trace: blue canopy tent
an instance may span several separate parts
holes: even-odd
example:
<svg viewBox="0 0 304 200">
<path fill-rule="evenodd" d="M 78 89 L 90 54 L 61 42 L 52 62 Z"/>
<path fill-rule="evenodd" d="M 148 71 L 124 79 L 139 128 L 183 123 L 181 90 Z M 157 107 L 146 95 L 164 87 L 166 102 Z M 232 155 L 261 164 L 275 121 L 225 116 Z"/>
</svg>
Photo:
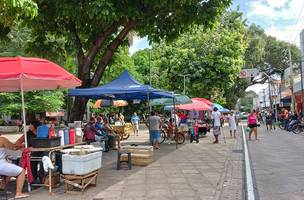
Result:
<svg viewBox="0 0 304 200">
<path fill-rule="evenodd" d="M 230 110 L 226 108 L 225 109 L 222 105 L 215 103 L 213 103 L 213 108 L 216 107 L 219 111 L 223 113 L 227 113 L 231 111 Z"/>
<path fill-rule="evenodd" d="M 173 98 L 173 94 L 169 92 L 164 91 L 155 89 L 149 86 L 150 85 L 145 85 L 140 83 L 131 76 L 128 71 L 124 71 L 119 77 L 111 82 L 101 86 L 93 88 L 75 89 L 70 89 L 68 93 L 69 96 L 86 97 L 92 99 L 111 99 L 128 100 L 132 100 L 136 99 L 141 100 L 146 100 L 158 98 Z"/>
</svg>

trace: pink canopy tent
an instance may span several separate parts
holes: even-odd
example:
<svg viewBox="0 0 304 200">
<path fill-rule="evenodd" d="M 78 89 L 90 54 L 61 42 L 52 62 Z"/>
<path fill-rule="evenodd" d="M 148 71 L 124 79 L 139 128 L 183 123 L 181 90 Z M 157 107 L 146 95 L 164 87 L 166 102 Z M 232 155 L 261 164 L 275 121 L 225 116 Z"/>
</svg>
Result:
<svg viewBox="0 0 304 200">
<path fill-rule="evenodd" d="M 191 100 L 196 100 L 204 103 L 208 105 L 208 106 L 212 106 L 213 104 L 214 103 L 209 100 L 204 98 L 194 98 Z"/>
<path fill-rule="evenodd" d="M 190 110 L 203 111 L 210 111 L 212 110 L 211 106 L 210 106 L 205 103 L 204 102 L 193 99 L 192 98 L 192 103 L 190 104 L 179 105 L 175 107 L 179 110 L 187 110 L 192 111 Z"/>
<path fill-rule="evenodd" d="M 50 61 L 44 59 L 36 58 L 14 57 L 2 57 L 0 60 L 0 92 L 14 92 L 21 91 L 22 107 L 23 121 L 25 140 L 25 144 L 27 148 L 26 125 L 25 111 L 24 96 L 24 91 L 47 90 L 51 90 L 55 89 L 76 87 L 81 85 L 81 80 L 80 80 L 56 64 Z"/>
</svg>

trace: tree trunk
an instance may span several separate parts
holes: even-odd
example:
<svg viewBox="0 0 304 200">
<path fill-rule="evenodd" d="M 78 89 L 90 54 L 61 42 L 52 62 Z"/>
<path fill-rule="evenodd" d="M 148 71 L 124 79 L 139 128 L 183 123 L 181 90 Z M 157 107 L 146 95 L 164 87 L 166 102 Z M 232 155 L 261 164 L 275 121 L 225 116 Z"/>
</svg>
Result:
<svg viewBox="0 0 304 200">
<path fill-rule="evenodd" d="M 78 121 L 82 121 L 83 119 L 83 115 L 84 117 L 86 107 L 88 100 L 88 99 L 80 97 L 75 97 L 75 98 L 72 111 L 70 116 L 69 118 L 69 122 Z"/>
<path fill-rule="evenodd" d="M 103 53 L 95 70 L 93 78 L 90 77 L 90 72 L 92 69 L 93 62 L 101 48 L 102 44 L 104 44 L 113 34 L 117 30 L 119 26 L 123 21 L 121 20 L 114 23 L 103 32 L 99 35 L 92 45 L 89 52 L 87 57 L 85 57 L 82 49 L 82 45 L 76 29 L 75 27 L 75 23 L 70 23 L 70 31 L 74 32 L 75 38 L 75 42 L 77 46 L 78 50 L 78 76 L 82 81 L 82 86 L 79 88 L 87 88 L 94 87 L 98 86 L 107 65 L 108 65 L 117 49 L 122 43 L 130 31 L 135 25 L 135 20 L 132 20 L 124 24 L 124 27 L 119 33 L 109 44 L 106 49 Z M 86 106 L 88 99 L 76 97 L 74 102 L 73 107 L 69 121 L 83 120 L 83 116 L 85 113 Z"/>
</svg>

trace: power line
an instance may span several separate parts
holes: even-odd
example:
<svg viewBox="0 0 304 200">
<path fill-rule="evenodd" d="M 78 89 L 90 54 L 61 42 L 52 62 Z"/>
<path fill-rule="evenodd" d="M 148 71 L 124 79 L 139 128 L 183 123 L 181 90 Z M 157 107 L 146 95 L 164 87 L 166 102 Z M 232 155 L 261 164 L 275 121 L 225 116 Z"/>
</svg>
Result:
<svg viewBox="0 0 304 200">
<path fill-rule="evenodd" d="M 303 3 L 299 14 L 295 24 L 293 30 L 296 31 L 296 27 L 298 23 L 300 18 L 301 18 L 301 15 L 303 11 L 304 7 L 304 3 Z M 297 33 L 296 36 L 294 38 L 293 43 L 295 43 L 297 37 Z"/>
</svg>

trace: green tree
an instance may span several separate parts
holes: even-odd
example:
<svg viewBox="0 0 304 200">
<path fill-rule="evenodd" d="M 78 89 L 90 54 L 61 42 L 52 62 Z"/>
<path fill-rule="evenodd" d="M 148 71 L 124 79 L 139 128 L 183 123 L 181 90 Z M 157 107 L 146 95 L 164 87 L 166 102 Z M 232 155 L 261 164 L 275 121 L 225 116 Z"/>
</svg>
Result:
<svg viewBox="0 0 304 200">
<path fill-rule="evenodd" d="M 134 31 L 140 36 L 148 36 L 150 41 L 158 41 L 161 39 L 172 40 L 182 33 L 190 29 L 193 24 L 201 24 L 209 28 L 216 21 L 230 4 L 232 0 L 215 0 L 209 1 L 193 0 L 187 1 L 183 0 L 171 1 L 140 1 L 128 0 L 124 1 L 110 0 L 93 0 L 89 1 L 63 0 L 47 1 L 49 0 L 37 0 L 36 2 L 39 8 L 39 15 L 29 23 L 33 29 L 33 36 L 34 38 L 31 49 L 35 49 L 43 55 L 48 54 L 52 54 L 57 56 L 61 56 L 59 51 L 53 52 L 52 47 L 56 46 L 56 41 L 52 43 L 45 42 L 51 37 L 64 38 L 65 42 L 65 49 L 68 50 L 70 55 L 77 56 L 78 67 L 77 70 L 78 77 L 83 81 L 82 87 L 94 87 L 99 85 L 101 79 L 115 52 L 121 45 L 126 44 L 125 40 L 130 31 Z M 83 115 L 87 101 L 77 97 L 75 100 L 72 120 L 81 119 Z"/>
<path fill-rule="evenodd" d="M 245 63 L 245 68 L 258 68 L 260 71 L 265 73 L 270 76 L 270 75 L 277 74 L 281 75 L 287 67 L 289 67 L 288 49 L 290 49 L 292 57 L 292 63 L 299 63 L 300 57 L 300 52 L 299 48 L 295 45 L 287 42 L 281 41 L 271 36 L 267 36 L 262 28 L 254 24 L 253 24 L 248 27 L 247 32 L 248 47 L 247 47 L 245 55 L 246 65 Z M 266 75 L 262 75 L 260 79 L 254 79 L 252 84 L 260 83 L 264 83 L 268 79 Z"/>
<path fill-rule="evenodd" d="M 31 92 L 27 92 L 25 95 L 26 109 L 28 114 L 40 113 L 48 111 L 57 111 L 63 107 L 64 103 L 64 96 L 65 92 L 61 90 L 57 90 L 55 91 L 47 91 Z M 27 44 L 31 41 L 31 31 L 29 28 L 22 26 L 21 22 L 17 22 L 9 28 L 11 29 L 7 36 L 8 40 L 2 38 L 1 41 L 4 45 L 0 45 L 0 56 L 33 56 L 36 54 L 31 54 L 30 52 L 26 52 L 26 48 Z M 0 112 L 7 114 L 13 114 L 20 113 L 21 109 L 21 99 L 19 93 L 0 93 Z M 70 67 L 73 66 L 73 61 L 68 57 L 66 57 L 66 61 L 62 62 L 70 71 L 74 71 Z"/>
<path fill-rule="evenodd" d="M 23 18 L 31 19 L 36 16 L 37 16 L 38 12 L 38 8 L 36 3 L 34 1 L 30 0 L 0 0 L 0 37 L 3 37 L 7 35 L 10 31 L 10 27 L 14 25 L 14 23 L 20 19 L 25 19 Z"/>
<path fill-rule="evenodd" d="M 151 65 L 153 74 L 152 79 L 152 85 L 154 86 L 181 93 L 183 90 L 183 79 L 180 75 L 189 74 L 186 85 L 188 85 L 187 94 L 194 97 L 213 97 L 213 99 L 221 103 L 225 103 L 226 99 L 224 95 L 226 90 L 230 89 L 234 84 L 237 79 L 238 74 L 244 63 L 244 55 L 246 46 L 245 33 L 245 27 L 243 22 L 241 13 L 235 11 L 225 13 L 220 22 L 216 24 L 214 29 L 205 29 L 200 27 L 190 32 L 185 33 L 175 41 L 170 44 L 163 42 L 154 45 L 151 52 Z M 149 58 L 149 50 L 144 50 L 136 53 L 132 56 L 135 64 L 140 73 L 144 75 L 148 74 Z"/>
<path fill-rule="evenodd" d="M 249 91 L 245 93 L 244 97 L 239 99 L 238 104 L 239 107 L 243 109 L 240 109 L 247 112 L 251 112 L 251 111 L 253 108 L 253 99 L 257 97 L 258 95 L 253 91 Z"/>
<path fill-rule="evenodd" d="M 48 91 L 30 92 L 26 92 L 25 94 L 26 112 L 29 114 L 38 113 L 42 113 L 48 111 L 57 111 L 61 109 L 64 103 L 63 98 L 64 98 L 64 94 L 61 90 L 57 90 L 55 91 Z M 9 114 L 13 114 L 20 113 L 21 111 L 21 98 L 19 93 L 0 93 L 0 107 L 1 113 Z"/>
</svg>

